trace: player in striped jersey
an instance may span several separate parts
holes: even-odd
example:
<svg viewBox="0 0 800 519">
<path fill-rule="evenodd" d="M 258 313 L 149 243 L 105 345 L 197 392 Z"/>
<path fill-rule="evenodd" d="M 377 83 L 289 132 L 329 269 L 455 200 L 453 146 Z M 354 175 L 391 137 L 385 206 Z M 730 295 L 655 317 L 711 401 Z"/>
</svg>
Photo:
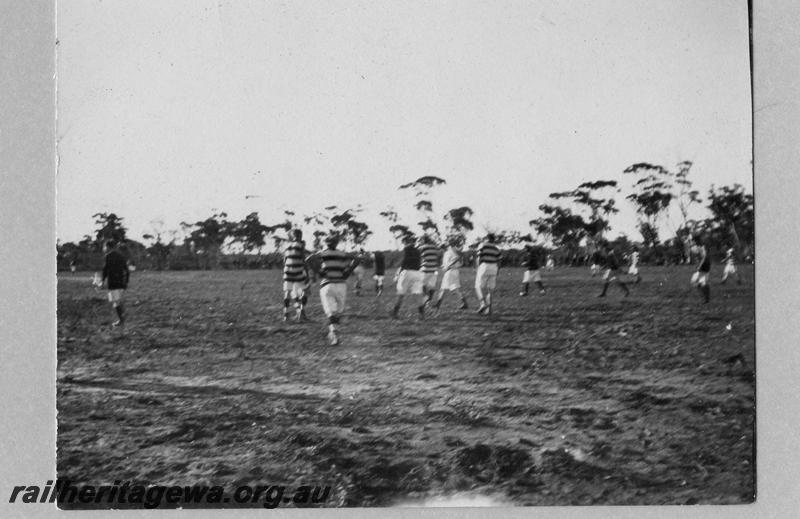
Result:
<svg viewBox="0 0 800 519">
<path fill-rule="evenodd" d="M 476 262 L 477 268 L 475 284 L 476 293 L 480 303 L 477 313 L 486 313 L 491 315 L 492 311 L 492 293 L 496 287 L 496 282 L 501 256 L 501 252 L 499 248 L 495 243 L 496 239 L 494 233 L 488 233 L 485 240 L 479 247 Z"/>
<path fill-rule="evenodd" d="M 465 297 L 461 290 L 460 279 L 460 269 L 462 262 L 462 255 L 458 239 L 451 239 L 449 246 L 443 257 L 443 276 L 439 292 L 434 307 L 437 312 L 439 311 L 444 295 L 446 291 L 452 291 L 456 293 L 461 301 L 461 305 L 458 309 L 467 309 L 468 307 Z"/>
<path fill-rule="evenodd" d="M 438 269 L 440 265 L 440 250 L 433 242 L 432 238 L 427 235 L 423 235 L 420 240 L 419 250 L 421 257 L 421 269 L 423 276 L 423 291 L 425 295 L 425 305 L 430 304 L 436 291 L 438 276 Z"/>
<path fill-rule="evenodd" d="M 346 253 L 337 249 L 339 239 L 335 236 L 331 236 L 326 239 L 326 249 L 311 255 L 307 259 L 315 258 L 319 260 L 318 273 L 320 277 L 320 290 L 319 294 L 323 309 L 328 319 L 329 332 L 328 337 L 331 345 L 339 345 L 338 327 L 345 308 L 347 289 L 346 281 L 355 267 L 357 260 Z"/>
<path fill-rule="evenodd" d="M 294 229 L 291 234 L 291 240 L 284 251 L 283 284 L 284 300 L 283 321 L 288 320 L 291 303 L 294 301 L 297 313 L 296 320 L 308 320 L 304 309 L 307 302 L 307 292 L 310 282 L 305 258 L 307 254 L 305 243 L 302 238 L 302 230 Z"/>
<path fill-rule="evenodd" d="M 397 292 L 397 299 L 393 308 L 390 314 L 392 318 L 397 318 L 405 296 L 408 295 L 423 295 L 423 275 L 420 271 L 422 261 L 420 252 L 415 245 L 413 236 L 406 236 L 403 241 L 405 246 L 403 250 L 403 258 L 399 269 L 395 277 Z M 424 300 L 420 300 L 418 310 L 420 318 L 424 318 L 424 312 L 425 304 Z"/>
</svg>

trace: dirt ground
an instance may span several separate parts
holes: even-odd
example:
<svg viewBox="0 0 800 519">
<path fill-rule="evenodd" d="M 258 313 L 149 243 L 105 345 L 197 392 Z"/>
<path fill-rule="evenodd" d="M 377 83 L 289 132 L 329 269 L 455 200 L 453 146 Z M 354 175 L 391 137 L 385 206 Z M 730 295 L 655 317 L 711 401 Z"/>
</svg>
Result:
<svg viewBox="0 0 800 519">
<path fill-rule="evenodd" d="M 123 480 L 163 485 L 331 485 L 327 506 L 394 506 L 454 495 L 481 496 L 506 505 L 746 503 L 754 500 L 754 449 L 755 391 L 754 364 L 754 292 L 752 267 L 743 267 L 744 285 L 719 285 L 720 268 L 715 271 L 711 305 L 701 305 L 699 294 L 688 285 L 691 267 L 642 267 L 643 280 L 626 299 L 613 285 L 606 299 L 596 299 L 602 282 L 583 268 L 561 268 L 543 275 L 549 293 L 518 297 L 521 269 L 501 269 L 494 316 L 476 315 L 474 293 L 470 290 L 471 311 L 458 311 L 456 298 L 445 299 L 441 316 L 420 322 L 409 304 L 398 322 L 387 317 L 395 291 L 392 287 L 378 300 L 369 289 L 358 298 L 350 290 L 341 346 L 329 347 L 316 286 L 310 302 L 311 323 L 282 323 L 279 271 L 134 272 L 126 297 L 129 323 L 124 334 L 111 330 L 112 313 L 104 294 L 90 287 L 91 272 L 58 274 L 57 468 L 59 478 L 97 485 Z M 461 283 L 471 288 L 475 271 L 464 269 Z"/>
</svg>

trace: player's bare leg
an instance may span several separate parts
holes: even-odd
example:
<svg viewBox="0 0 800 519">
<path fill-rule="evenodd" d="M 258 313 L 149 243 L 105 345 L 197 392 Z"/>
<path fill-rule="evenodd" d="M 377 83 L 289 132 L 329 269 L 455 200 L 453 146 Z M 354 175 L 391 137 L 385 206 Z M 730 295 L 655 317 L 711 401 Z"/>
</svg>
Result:
<svg viewBox="0 0 800 519">
<path fill-rule="evenodd" d="M 333 314 L 328 317 L 329 324 L 329 328 L 328 339 L 332 346 L 338 345 L 340 341 L 339 338 L 337 327 L 340 321 L 340 317 L 336 314 Z"/>
<path fill-rule="evenodd" d="M 480 314 L 484 312 L 487 307 L 484 292 L 480 286 L 476 284 L 475 288 L 476 294 L 479 304 L 479 306 L 476 312 Z"/>
<path fill-rule="evenodd" d="M 285 322 L 288 321 L 289 317 L 291 302 L 292 304 L 291 292 L 288 291 L 284 292 L 283 304 L 284 304 L 282 320 Z"/>
<path fill-rule="evenodd" d="M 404 295 L 398 293 L 396 301 L 390 314 L 393 319 L 397 319 L 399 315 L 399 311 L 402 305 L 404 297 Z"/>
<path fill-rule="evenodd" d="M 305 311 L 306 306 L 308 298 L 306 293 L 304 292 L 302 296 L 296 300 L 297 307 L 297 311 L 296 320 L 299 321 L 310 321 Z"/>
<path fill-rule="evenodd" d="M 433 305 L 434 311 L 438 314 L 439 311 L 446 292 L 445 289 L 440 289 L 437 295 L 435 303 Z"/>
<path fill-rule="evenodd" d="M 461 302 L 461 305 L 459 306 L 459 310 L 463 310 L 468 309 L 468 305 L 465 294 L 460 290 L 462 289 L 455 289 L 455 291 Z"/>
<path fill-rule="evenodd" d="M 707 282 L 703 282 L 705 283 L 699 283 L 698 285 L 698 289 L 702 296 L 705 304 L 709 303 L 710 299 L 710 287 L 709 287 Z"/>
<path fill-rule="evenodd" d="M 118 327 L 124 326 L 125 320 L 124 310 L 123 306 L 121 302 L 116 302 L 112 304 L 118 319 L 112 323 L 112 327 Z"/>
<path fill-rule="evenodd" d="M 425 295 L 423 303 L 423 306 L 429 305 L 432 303 L 434 296 L 436 292 L 435 288 L 427 288 L 425 291 Z"/>
</svg>

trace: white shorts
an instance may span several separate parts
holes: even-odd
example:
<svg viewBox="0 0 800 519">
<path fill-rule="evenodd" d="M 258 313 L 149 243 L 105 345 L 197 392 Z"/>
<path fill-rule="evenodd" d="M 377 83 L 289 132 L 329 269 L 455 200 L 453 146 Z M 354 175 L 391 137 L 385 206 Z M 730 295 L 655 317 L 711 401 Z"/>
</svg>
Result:
<svg viewBox="0 0 800 519">
<path fill-rule="evenodd" d="M 441 284 L 441 290 L 457 290 L 461 288 L 460 281 L 460 276 L 459 269 L 451 269 L 444 272 Z"/>
<path fill-rule="evenodd" d="M 541 282 L 541 277 L 540 270 L 526 270 L 523 275 L 523 283 L 528 283 L 532 281 L 535 282 Z"/>
<path fill-rule="evenodd" d="M 283 281 L 283 289 L 284 293 L 289 292 L 291 297 L 296 298 L 302 298 L 309 286 L 307 282 L 299 282 Z"/>
<path fill-rule="evenodd" d="M 630 266 L 628 270 L 628 274 L 631 275 L 638 275 L 638 267 L 636 266 Z"/>
<path fill-rule="evenodd" d="M 735 265 L 730 264 L 726 264 L 723 271 L 723 275 L 728 276 L 726 275 L 735 274 L 737 271 Z"/>
<path fill-rule="evenodd" d="M 437 285 L 438 277 L 438 272 L 433 272 L 429 273 L 423 272 L 423 290 L 435 290 Z"/>
<path fill-rule="evenodd" d="M 404 270 L 398 275 L 396 288 L 399 295 L 414 294 L 423 294 L 423 275 L 420 271 L 410 270 Z"/>
<path fill-rule="evenodd" d="M 124 289 L 116 289 L 108 291 L 108 300 L 115 305 L 121 302 L 124 294 Z"/>
<path fill-rule="evenodd" d="M 691 278 L 690 283 L 695 286 L 703 286 L 707 285 L 708 279 L 708 273 L 706 272 L 695 271 L 695 272 Z"/>
<path fill-rule="evenodd" d="M 607 281 L 612 281 L 616 280 L 616 271 L 611 269 L 606 269 L 603 276 L 603 279 Z"/>
<path fill-rule="evenodd" d="M 366 269 L 363 266 L 359 265 L 354 268 L 353 272 L 356 276 L 356 278 L 360 280 L 363 279 L 364 274 Z"/>
<path fill-rule="evenodd" d="M 338 315 L 344 312 L 346 300 L 347 287 L 346 283 L 328 283 L 320 288 L 319 294 L 323 309 L 326 316 Z"/>
<path fill-rule="evenodd" d="M 490 289 L 495 289 L 498 270 L 498 265 L 491 263 L 480 263 L 477 269 L 475 284 L 476 288 L 481 290 Z"/>
</svg>

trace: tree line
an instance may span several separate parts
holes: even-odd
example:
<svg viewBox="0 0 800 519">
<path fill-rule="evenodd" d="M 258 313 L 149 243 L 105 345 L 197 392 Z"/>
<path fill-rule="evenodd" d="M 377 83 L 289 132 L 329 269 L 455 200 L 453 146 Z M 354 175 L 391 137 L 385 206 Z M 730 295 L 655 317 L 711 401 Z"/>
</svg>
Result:
<svg viewBox="0 0 800 519">
<path fill-rule="evenodd" d="M 181 222 L 180 229 L 166 229 L 162 221 L 151 221 L 151 229 L 138 240 L 131 237 L 122 217 L 114 213 L 94 213 L 95 230 L 78 241 L 57 244 L 58 268 L 96 269 L 102 263 L 102 244 L 111 238 L 123 244 L 132 263 L 141 268 L 158 269 L 273 268 L 282 265 L 280 250 L 291 228 L 304 228 L 310 248 L 319 250 L 326 236 L 336 235 L 345 248 L 355 249 L 363 247 L 373 232 L 363 218 L 364 208 L 360 206 L 345 208 L 332 205 L 307 215 L 286 209 L 280 222 L 264 224 L 256 211 L 239 220 L 230 219 L 227 213 L 218 211 L 197 222 Z M 712 255 L 719 256 L 732 247 L 743 260 L 752 260 L 754 256 L 754 200 L 742 185 L 711 187 L 703 200 L 690 179 L 691 162 L 683 161 L 672 171 L 662 166 L 648 163 L 634 163 L 623 171 L 623 178 L 630 179 L 624 199 L 636 210 L 638 240 L 621 235 L 610 243 L 625 252 L 637 245 L 643 263 L 670 264 L 692 262 L 692 236 L 702 235 Z M 597 180 L 582 183 L 573 189 L 550 194 L 545 202 L 538 206 L 538 216 L 528 221 L 528 231 L 493 229 L 499 243 L 508 250 L 506 262 L 516 263 L 523 244 L 533 244 L 542 255 L 552 255 L 558 264 L 584 265 L 611 228 L 610 218 L 619 211 L 617 201 L 623 189 L 616 180 Z M 378 213 L 396 240 L 397 249 L 404 236 L 430 235 L 437 243 L 454 243 L 472 250 L 482 237 L 475 232 L 474 211 L 465 205 L 440 211 L 434 201 L 436 193 L 446 185 L 446 179 L 429 175 L 401 185 L 398 189 L 408 197 L 408 211 L 398 211 L 392 206 Z M 705 205 L 706 219 L 690 219 L 690 208 Z M 392 251 L 387 251 L 391 265 L 394 257 Z"/>
</svg>

